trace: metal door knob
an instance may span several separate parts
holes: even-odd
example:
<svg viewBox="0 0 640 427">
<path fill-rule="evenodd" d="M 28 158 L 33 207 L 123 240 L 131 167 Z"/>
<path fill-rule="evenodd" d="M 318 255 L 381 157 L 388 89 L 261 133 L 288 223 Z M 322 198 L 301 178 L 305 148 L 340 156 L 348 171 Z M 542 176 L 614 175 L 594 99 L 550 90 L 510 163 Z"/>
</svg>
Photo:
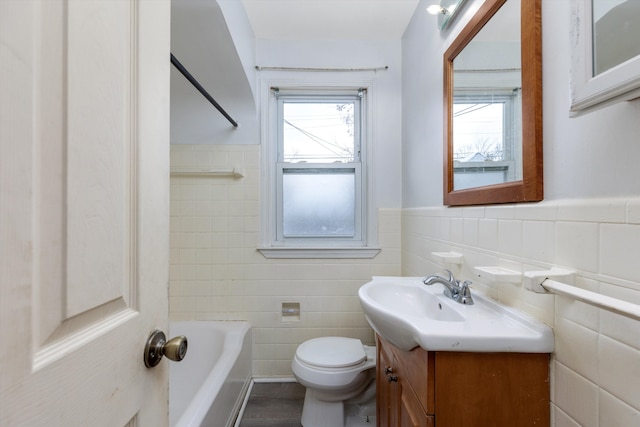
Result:
<svg viewBox="0 0 640 427">
<path fill-rule="evenodd" d="M 144 354 L 144 362 L 146 367 L 149 368 L 156 366 L 164 356 L 174 361 L 180 361 L 184 359 L 187 351 L 187 338 L 184 336 L 177 336 L 166 342 L 166 335 L 161 331 L 155 330 L 150 335 L 145 347 Z"/>
</svg>

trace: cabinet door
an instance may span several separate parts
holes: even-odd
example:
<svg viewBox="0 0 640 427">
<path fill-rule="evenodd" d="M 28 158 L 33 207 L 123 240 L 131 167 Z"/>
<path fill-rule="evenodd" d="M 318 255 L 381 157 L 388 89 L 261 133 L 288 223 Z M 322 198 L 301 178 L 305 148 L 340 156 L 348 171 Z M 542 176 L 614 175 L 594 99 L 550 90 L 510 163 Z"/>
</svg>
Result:
<svg viewBox="0 0 640 427">
<path fill-rule="evenodd" d="M 389 374 L 394 375 L 398 375 L 394 372 L 388 373 L 388 368 L 393 370 L 394 362 L 393 355 L 385 344 L 378 340 L 377 351 L 378 351 L 377 360 L 376 390 L 377 394 L 376 410 L 377 412 L 377 423 L 378 427 L 394 427 L 398 426 L 397 404 L 394 403 L 398 401 L 398 386 L 396 381 L 389 381 Z"/>
<path fill-rule="evenodd" d="M 434 414 L 428 415 L 426 408 L 433 408 L 433 390 L 432 375 L 427 373 L 434 363 L 429 359 L 426 351 L 403 352 L 378 337 L 377 397 L 377 418 L 379 427 L 434 427 Z M 431 391 L 427 388 L 431 386 Z"/>
<path fill-rule="evenodd" d="M 394 362 L 398 371 L 402 373 L 401 380 L 403 387 L 410 387 L 415 395 L 418 396 L 418 402 L 422 411 L 428 414 L 434 414 L 435 410 L 435 374 L 435 354 L 418 347 L 410 351 L 404 351 L 391 346 L 394 357 Z"/>
<path fill-rule="evenodd" d="M 400 395 L 398 403 L 399 405 L 399 412 L 398 410 L 399 421 L 398 426 L 403 427 L 433 427 L 435 424 L 433 415 L 427 415 L 424 410 L 418 398 L 412 389 L 406 383 L 406 379 L 403 379 L 399 386 Z"/>
</svg>

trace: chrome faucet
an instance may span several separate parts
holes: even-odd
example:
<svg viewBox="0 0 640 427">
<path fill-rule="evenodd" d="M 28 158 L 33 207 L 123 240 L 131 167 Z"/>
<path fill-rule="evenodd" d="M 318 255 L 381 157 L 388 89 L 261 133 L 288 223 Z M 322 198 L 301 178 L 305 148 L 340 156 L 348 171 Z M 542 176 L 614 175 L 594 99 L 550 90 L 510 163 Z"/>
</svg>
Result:
<svg viewBox="0 0 640 427">
<path fill-rule="evenodd" d="M 471 305 L 474 304 L 471 294 L 469 286 L 472 282 L 468 281 L 464 281 L 461 285 L 460 281 L 456 280 L 450 270 L 445 270 L 449 275 L 448 279 L 438 275 L 433 275 L 425 278 L 422 282 L 426 285 L 432 285 L 439 282 L 445 286 L 444 293 L 446 296 L 459 303 L 467 305 Z"/>
</svg>

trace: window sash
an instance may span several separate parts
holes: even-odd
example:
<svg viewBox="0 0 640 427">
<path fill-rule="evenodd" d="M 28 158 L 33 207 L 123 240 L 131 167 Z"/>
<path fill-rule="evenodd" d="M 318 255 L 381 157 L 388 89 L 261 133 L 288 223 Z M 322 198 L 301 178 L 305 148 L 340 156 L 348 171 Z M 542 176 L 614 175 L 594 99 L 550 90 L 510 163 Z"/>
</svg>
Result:
<svg viewBox="0 0 640 427">
<path fill-rule="evenodd" d="M 277 162 L 276 167 L 276 228 L 275 245 L 295 244 L 303 246 L 308 245 L 339 245 L 347 243 L 360 245 L 364 244 L 363 231 L 365 225 L 364 210 L 362 204 L 362 169 L 360 163 L 299 163 Z M 353 175 L 354 179 L 354 206 L 353 210 L 354 230 L 352 235 L 333 235 L 329 234 L 321 235 L 294 235 L 286 236 L 284 232 L 284 175 L 288 173 L 314 174 L 331 173 L 339 174 L 343 173 Z"/>
<path fill-rule="evenodd" d="M 284 161 L 284 103 L 337 103 L 354 103 L 354 130 L 354 158 L 353 162 L 361 162 L 362 156 L 362 148 L 361 144 L 362 130 L 362 96 L 360 92 L 349 94 L 297 94 L 295 93 L 277 94 L 277 161 L 280 162 Z"/>
</svg>

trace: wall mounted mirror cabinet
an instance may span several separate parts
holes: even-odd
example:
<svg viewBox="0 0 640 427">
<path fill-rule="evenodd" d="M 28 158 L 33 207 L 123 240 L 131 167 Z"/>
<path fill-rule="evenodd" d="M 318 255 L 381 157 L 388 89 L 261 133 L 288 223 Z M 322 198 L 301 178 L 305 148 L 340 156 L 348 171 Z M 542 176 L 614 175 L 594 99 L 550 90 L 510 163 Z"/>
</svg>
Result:
<svg viewBox="0 0 640 427">
<path fill-rule="evenodd" d="M 445 129 L 444 166 L 444 204 L 452 206 L 539 201 L 543 199 L 542 150 L 541 12 L 541 0 L 487 0 L 455 39 L 444 55 L 444 125 Z"/>
<path fill-rule="evenodd" d="M 640 0 L 573 0 L 571 29 L 572 33 L 572 48 L 571 116 L 576 116 L 617 102 L 633 100 L 640 97 L 640 9 Z"/>
</svg>

